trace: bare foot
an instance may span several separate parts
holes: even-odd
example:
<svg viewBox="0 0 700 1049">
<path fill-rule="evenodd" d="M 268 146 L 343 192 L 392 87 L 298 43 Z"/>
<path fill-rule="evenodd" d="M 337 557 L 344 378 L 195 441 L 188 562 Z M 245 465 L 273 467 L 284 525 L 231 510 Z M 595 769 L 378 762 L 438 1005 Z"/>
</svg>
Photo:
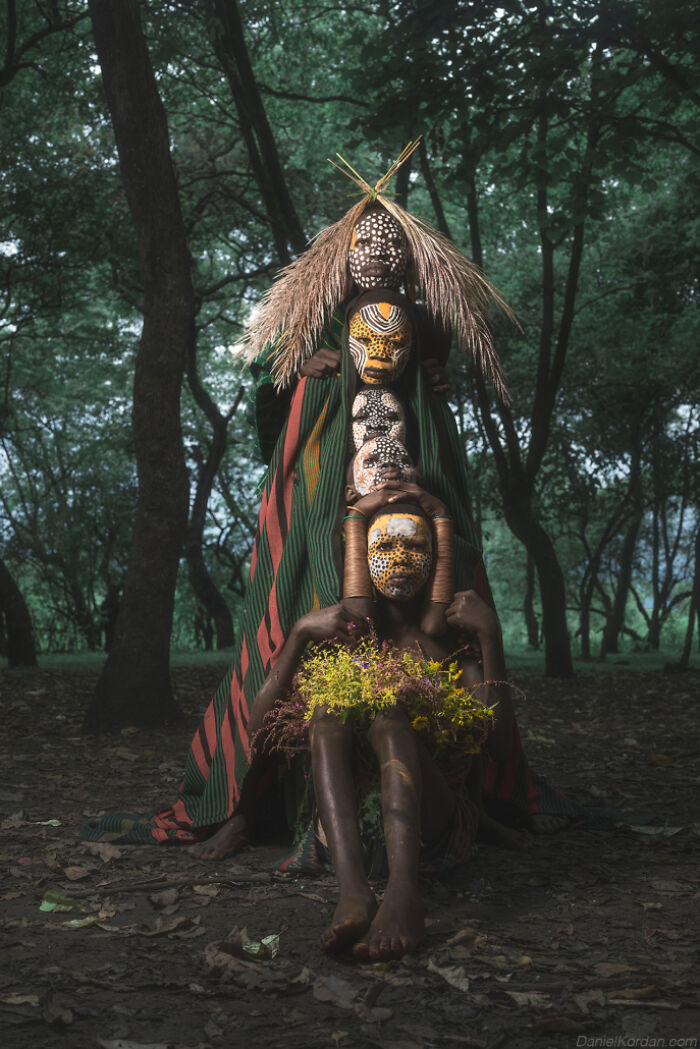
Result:
<svg viewBox="0 0 700 1049">
<path fill-rule="evenodd" d="M 479 818 L 478 836 L 479 840 L 505 848 L 515 850 L 529 849 L 533 844 L 533 839 L 528 830 L 522 829 L 516 830 L 505 826 L 487 815 L 482 811 Z"/>
<path fill-rule="evenodd" d="M 425 934 L 425 907 L 417 888 L 405 885 L 393 888 L 388 887 L 378 911 L 367 933 L 354 945 L 353 954 L 357 959 L 373 961 L 397 958 L 416 949 L 422 941 Z"/>
<path fill-rule="evenodd" d="M 187 851 L 198 859 L 211 860 L 221 859 L 239 852 L 248 842 L 247 827 L 247 821 L 243 815 L 236 815 L 223 824 L 212 836 L 204 841 L 191 846 Z"/>
<path fill-rule="evenodd" d="M 570 822 L 569 817 L 542 813 L 532 815 L 528 821 L 530 829 L 534 834 L 550 834 L 555 833 L 568 827 Z"/>
<path fill-rule="evenodd" d="M 342 892 L 331 923 L 322 936 L 322 948 L 327 951 L 335 951 L 357 941 L 369 928 L 373 918 L 377 911 L 377 901 L 368 886 L 353 892 Z"/>
</svg>

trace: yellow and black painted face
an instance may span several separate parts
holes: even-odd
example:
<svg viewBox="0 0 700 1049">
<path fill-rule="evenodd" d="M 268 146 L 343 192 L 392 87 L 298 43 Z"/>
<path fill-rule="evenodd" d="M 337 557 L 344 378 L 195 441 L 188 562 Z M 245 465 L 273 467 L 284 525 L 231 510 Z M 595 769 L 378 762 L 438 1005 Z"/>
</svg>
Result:
<svg viewBox="0 0 700 1049">
<path fill-rule="evenodd" d="M 348 346 L 353 362 L 362 381 L 369 386 L 382 386 L 392 382 L 402 374 L 408 362 L 412 344 L 412 325 L 407 312 L 400 306 L 389 303 L 378 302 L 361 306 L 350 318 L 348 330 Z"/>
<path fill-rule="evenodd" d="M 379 592 L 389 599 L 405 601 L 415 596 L 427 581 L 431 569 L 432 539 L 428 523 L 422 515 L 398 512 L 378 515 L 372 523 L 368 535 L 368 562 L 371 579 Z"/>
</svg>

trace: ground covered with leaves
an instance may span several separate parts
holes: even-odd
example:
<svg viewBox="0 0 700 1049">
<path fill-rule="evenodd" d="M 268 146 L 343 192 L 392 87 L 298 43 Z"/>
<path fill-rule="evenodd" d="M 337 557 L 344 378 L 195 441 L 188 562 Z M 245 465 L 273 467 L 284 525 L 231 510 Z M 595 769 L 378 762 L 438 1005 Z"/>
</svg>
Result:
<svg viewBox="0 0 700 1049">
<path fill-rule="evenodd" d="M 536 839 L 523 854 L 481 844 L 468 867 L 448 880 L 424 885 L 430 923 L 426 944 L 417 954 L 396 962 L 363 965 L 322 955 L 317 943 L 338 896 L 334 879 L 281 876 L 270 869 L 281 848 L 264 847 L 212 865 L 196 860 L 180 847 L 118 847 L 80 842 L 80 822 L 106 810 L 147 808 L 175 797 L 191 732 L 223 667 L 175 668 L 177 697 L 188 719 L 175 729 L 152 731 L 125 729 L 118 737 L 80 737 L 79 724 L 97 675 L 91 670 L 0 671 L 5 722 L 0 797 L 2 888 L 0 1043 L 5 1049 L 127 1049 L 272 1045 L 288 1049 L 422 1049 L 426 1047 L 548 1049 L 599 1044 L 652 1046 L 699 1045 L 698 937 L 700 816 L 698 810 L 697 722 L 700 679 L 696 673 L 581 673 L 574 682 L 556 682 L 526 673 L 513 675 L 528 697 L 518 702 L 523 738 L 533 766 L 588 807 L 615 809 L 619 818 Z"/>
</svg>

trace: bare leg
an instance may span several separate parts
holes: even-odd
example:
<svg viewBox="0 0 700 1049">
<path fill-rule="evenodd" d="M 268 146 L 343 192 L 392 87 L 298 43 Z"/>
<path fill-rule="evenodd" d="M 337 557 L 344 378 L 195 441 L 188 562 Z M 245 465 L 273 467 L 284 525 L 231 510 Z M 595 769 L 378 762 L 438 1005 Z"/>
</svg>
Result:
<svg viewBox="0 0 700 1049">
<path fill-rule="evenodd" d="M 370 740 L 380 763 L 384 830 L 389 870 L 389 879 L 382 903 L 367 933 L 354 947 L 355 957 L 373 960 L 398 957 L 415 949 L 423 939 L 425 931 L 424 908 L 418 884 L 422 782 L 421 763 L 417 739 L 405 715 L 398 708 L 376 716 L 370 730 Z"/>
<path fill-rule="evenodd" d="M 365 875 L 363 853 L 359 832 L 350 754 L 351 728 L 335 716 L 325 713 L 316 713 L 311 724 L 311 750 L 315 797 L 322 825 L 327 838 L 332 862 L 338 879 L 340 896 L 331 924 L 323 934 L 322 943 L 325 950 L 336 950 L 356 941 L 369 927 L 378 906 Z"/>
</svg>

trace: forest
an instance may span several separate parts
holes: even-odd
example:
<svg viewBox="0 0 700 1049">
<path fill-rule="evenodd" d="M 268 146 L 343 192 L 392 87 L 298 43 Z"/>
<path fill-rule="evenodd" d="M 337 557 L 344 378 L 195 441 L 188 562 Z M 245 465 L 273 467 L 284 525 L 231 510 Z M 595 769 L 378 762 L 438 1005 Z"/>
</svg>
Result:
<svg viewBox="0 0 700 1049">
<path fill-rule="evenodd" d="M 172 650 L 229 649 L 236 640 L 265 467 L 251 422 L 251 380 L 237 347 L 247 316 L 278 272 L 348 208 L 350 184 L 326 161 L 340 153 L 373 182 L 410 141 L 423 137 L 393 186 L 398 201 L 449 236 L 495 282 L 518 321 L 493 316 L 496 343 L 508 377 L 512 403 L 501 406 L 458 351 L 449 356 L 450 398 L 469 463 L 475 519 L 509 650 L 541 653 L 547 674 L 566 678 L 584 663 L 628 652 L 660 652 L 681 668 L 697 657 L 700 604 L 698 261 L 700 234 L 700 26 L 690 3 L 646 0 L 503 0 L 502 4 L 372 0 L 339 7 L 303 0 L 159 0 L 3 0 L 0 143 L 0 376 L 0 652 L 10 667 L 30 666 L 54 653 L 109 653 L 98 689 L 103 705 L 120 701 L 119 723 L 164 719 L 173 705 L 167 665 Z"/>
<path fill-rule="evenodd" d="M 700 17 L 690 0 L 282 0 L 0 0 L 0 612 L 1 782 L 0 1043 L 4 1049 L 447 1049 L 556 1049 L 628 1045 L 697 1048 L 700 1025 L 697 972 L 698 840 L 697 698 L 700 669 L 700 250 Z M 342 358 L 347 384 L 305 377 L 275 396 L 243 354 L 246 323 L 282 268 L 314 258 L 315 238 L 360 199 L 355 186 L 327 161 L 351 165 L 373 188 L 410 143 L 416 147 L 394 176 L 378 228 L 397 203 L 432 226 L 481 270 L 509 306 L 487 317 L 511 397 L 503 401 L 454 338 L 446 366 L 451 392 L 431 393 L 415 353 L 404 413 L 429 451 L 450 449 L 452 491 L 427 491 L 423 581 L 444 618 L 443 633 L 394 634 L 403 667 L 424 638 L 414 691 L 435 697 L 439 677 L 497 727 L 490 735 L 435 735 L 433 760 L 395 682 L 365 722 L 319 716 L 303 754 L 267 761 L 253 727 L 260 696 L 276 703 L 263 717 L 297 712 L 298 668 L 307 644 L 351 631 L 337 693 L 392 646 L 379 632 L 391 602 L 382 600 L 367 647 L 356 647 L 336 574 L 322 602 L 311 568 L 328 569 L 319 528 L 334 518 L 347 467 L 352 351 Z M 327 459 L 283 436 L 269 470 L 265 406 L 293 417 L 297 406 Z M 498 618 L 476 592 L 455 594 L 452 552 L 467 549 L 476 591 L 480 544 Z M 358 501 L 344 519 L 368 583 L 369 529 Z M 408 287 L 419 266 L 412 242 L 400 240 L 408 330 L 419 330 Z M 348 906 L 346 853 L 362 870 L 363 920 Z M 384 869 L 354 831 L 371 818 L 387 844 Z M 270 525 L 307 574 L 285 574 L 271 555 Z M 347 227 L 341 265 L 348 293 L 355 234 L 369 213 Z M 509 701 L 514 707 L 502 753 L 490 749 Z M 456 528 L 468 486 L 475 533 Z M 330 660 L 322 653 L 318 704 L 324 704 Z M 320 496 L 302 503 L 314 467 Z M 469 628 L 469 601 L 489 629 Z"/>
</svg>

